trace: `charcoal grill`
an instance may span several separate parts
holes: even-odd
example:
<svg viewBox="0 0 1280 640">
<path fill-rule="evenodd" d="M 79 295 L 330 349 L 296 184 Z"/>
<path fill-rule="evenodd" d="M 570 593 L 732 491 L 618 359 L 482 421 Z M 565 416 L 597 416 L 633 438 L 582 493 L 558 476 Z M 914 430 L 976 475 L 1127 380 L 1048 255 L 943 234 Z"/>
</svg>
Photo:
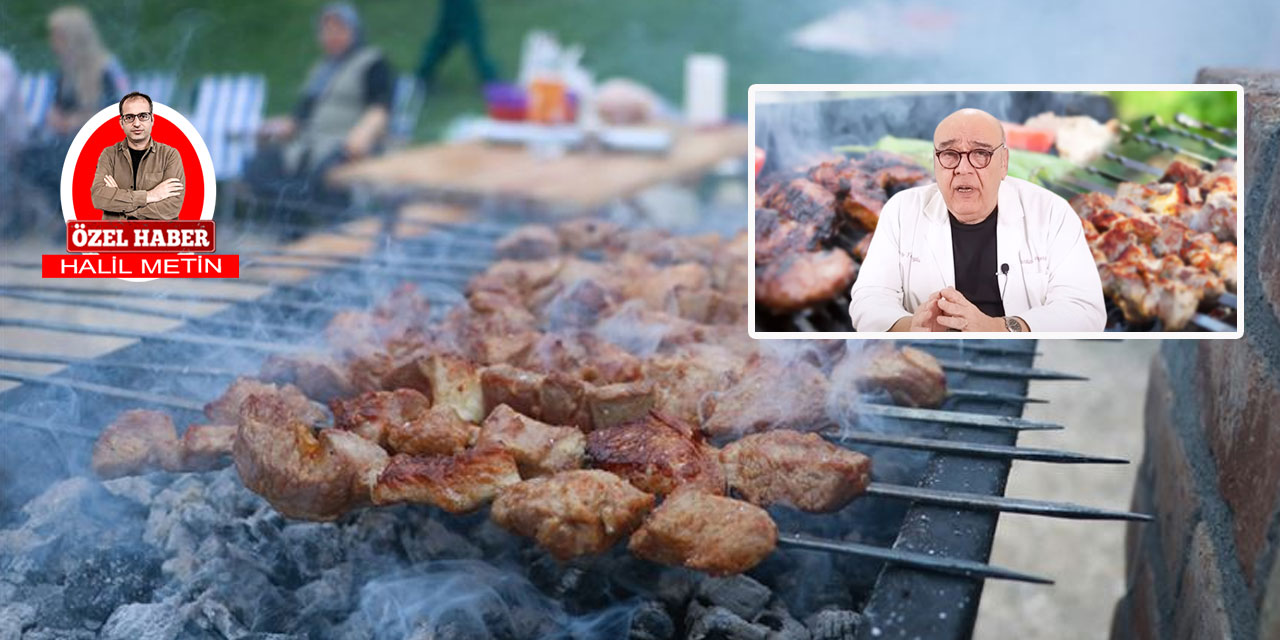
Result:
<svg viewBox="0 0 1280 640">
<path fill-rule="evenodd" d="M 1125 461 L 1066 452 L 1016 447 L 1019 430 L 1057 426 L 1020 420 L 1029 379 L 1073 379 L 1072 375 L 1034 369 L 1035 341 L 915 342 L 947 363 L 949 389 L 956 390 L 944 409 L 938 412 L 871 406 L 865 412 L 872 420 L 902 425 L 902 429 L 844 431 L 827 434 L 834 441 L 866 451 L 878 462 L 899 455 L 910 484 L 876 482 L 867 496 L 848 509 L 859 519 L 875 518 L 883 528 L 840 539 L 852 519 L 808 515 L 788 518 L 784 530 L 806 532 L 796 536 L 784 535 L 778 554 L 752 572 L 763 582 L 795 574 L 798 562 L 839 567 L 844 593 L 832 607 L 814 609 L 805 622 L 848 638 L 965 638 L 971 634 L 985 577 L 1049 582 L 1044 578 L 987 566 L 999 510 L 1068 518 L 1145 519 L 1142 515 L 1002 497 L 1012 460 L 1064 463 Z M 304 347 L 318 336 L 336 308 L 370 306 L 403 280 L 418 280 L 434 298 L 436 318 L 460 299 L 455 292 L 493 256 L 492 243 L 513 224 L 455 225 L 420 238 L 383 243 L 384 252 L 359 260 L 317 254 L 302 256 L 320 276 L 276 287 L 268 294 L 250 301 L 187 293 L 172 299 L 231 302 L 227 309 L 207 317 L 187 317 L 185 326 L 163 334 L 117 328 L 104 330 L 137 341 L 101 358 L 76 358 L 6 346 L 0 353 L 0 378 L 24 383 L 0 395 L 0 419 L 7 444 L 0 456 L 0 529 L 22 525 L 22 506 L 62 478 L 86 472 L 92 438 L 121 411 L 142 406 L 169 410 L 178 425 L 201 421 L 201 404 L 217 395 L 234 374 L 253 372 L 268 354 Z M 711 605 L 733 607 L 733 596 L 719 602 L 716 589 L 753 588 L 730 580 L 699 585 L 679 615 L 667 610 L 671 630 L 652 607 L 663 598 L 654 596 L 630 613 L 631 637 L 687 637 L 697 628 L 736 638 L 732 621 Z M 590 593 L 622 566 L 642 577 L 655 570 L 621 558 L 604 570 L 553 567 L 536 558 L 523 566 L 540 589 L 550 579 L 550 595 L 572 612 L 600 599 Z M 148 293 L 109 294 L 39 285 L 3 285 L 0 293 L 25 299 L 70 301 L 65 292 L 105 309 L 139 310 L 129 302 Z M 47 377 L 21 373 L 1 361 L 64 363 L 65 368 Z M 105 331 L 64 322 L 6 319 L 2 322 L 74 333 Z M 795 627 L 781 614 L 764 612 L 756 620 L 780 633 Z M 273 618 L 253 630 L 306 632 Z M 442 256 L 441 261 L 399 260 L 387 247 L 412 255 Z M 803 598 L 780 584 L 773 595 L 784 604 Z M 377 518 L 422 518 L 407 508 Z M 476 519 L 438 517 L 467 526 Z M 338 626 L 320 632 L 342 633 Z"/>
</svg>

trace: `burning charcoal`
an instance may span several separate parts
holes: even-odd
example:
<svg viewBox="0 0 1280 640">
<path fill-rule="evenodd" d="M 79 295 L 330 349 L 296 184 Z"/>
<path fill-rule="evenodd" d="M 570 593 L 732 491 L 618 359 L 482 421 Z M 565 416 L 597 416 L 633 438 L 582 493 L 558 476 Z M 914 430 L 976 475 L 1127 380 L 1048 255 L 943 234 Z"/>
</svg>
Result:
<svg viewBox="0 0 1280 640">
<path fill-rule="evenodd" d="M 504 529 L 489 518 L 485 518 L 470 530 L 468 534 L 468 539 L 477 544 L 484 550 L 485 557 L 491 558 L 511 549 L 520 538 Z"/>
<path fill-rule="evenodd" d="M 47 628 L 30 631 L 22 636 L 22 640 L 95 640 L 99 637 L 95 632 L 82 629 Z"/>
<path fill-rule="evenodd" d="M 188 630 L 193 626 L 211 633 L 216 632 L 219 638 L 244 638 L 247 634 L 246 630 L 223 603 L 202 595 L 193 605 L 189 614 L 191 622 L 188 626 Z"/>
<path fill-rule="evenodd" d="M 373 557 L 397 554 L 401 548 L 397 529 L 398 518 L 394 512 L 380 509 L 368 509 L 358 513 L 352 522 L 342 528 L 344 547 L 363 556 Z"/>
<path fill-rule="evenodd" d="M 102 485 L 105 490 L 113 495 L 135 502 L 143 506 L 148 506 L 160 488 L 147 476 L 125 476 L 116 479 L 104 481 Z"/>
<path fill-rule="evenodd" d="M 730 577 L 704 580 L 697 589 L 697 598 L 706 605 L 725 607 L 743 619 L 749 620 L 754 619 L 762 610 L 772 595 L 771 589 L 743 574 Z"/>
<path fill-rule="evenodd" d="M 355 587 L 353 571 L 349 564 L 326 570 L 320 578 L 302 586 L 296 592 L 297 600 L 304 605 L 298 616 L 300 620 L 308 622 L 325 622 L 341 620 L 355 605 L 354 599 Z M 308 629 L 310 636 L 327 636 L 331 633 L 317 633 L 318 629 Z"/>
<path fill-rule="evenodd" d="M 24 629 L 28 628 L 34 624 L 36 619 L 36 608 L 27 603 L 12 603 L 0 607 L 0 639 L 7 640 L 20 638 Z"/>
<path fill-rule="evenodd" d="M 184 621 L 177 608 L 172 605 L 163 603 L 148 604 L 135 603 L 122 605 L 113 612 L 102 629 L 99 637 L 103 640 L 175 640 L 181 631 Z"/>
<path fill-rule="evenodd" d="M 775 602 L 774 606 L 764 612 L 753 621 L 772 629 L 768 640 L 810 640 L 810 632 L 805 626 L 790 615 L 785 606 L 779 602 Z"/>
<path fill-rule="evenodd" d="M 837 609 L 824 609 L 806 618 L 805 625 L 809 629 L 811 640 L 841 640 L 854 637 L 862 623 L 862 617 L 853 611 Z"/>
<path fill-rule="evenodd" d="M 451 531 L 437 520 L 426 520 L 421 526 L 407 527 L 400 533 L 400 542 L 409 560 L 414 563 L 442 559 L 477 559 L 483 557 L 483 553 L 465 537 Z"/>
<path fill-rule="evenodd" d="M 705 608 L 695 603 L 690 606 L 686 619 L 688 640 L 766 640 L 769 633 L 768 627 L 748 622 L 727 609 L 716 606 Z"/>
<path fill-rule="evenodd" d="M 292 523 L 282 529 L 279 538 L 284 554 L 291 560 L 302 579 L 313 579 L 344 561 L 346 553 L 338 527 L 332 524 L 312 523 Z"/>
<path fill-rule="evenodd" d="M 661 603 L 654 601 L 647 601 L 639 605 L 632 614 L 629 636 L 629 640 L 669 640 L 675 636 L 675 624 Z"/>
<path fill-rule="evenodd" d="M 160 559 L 148 552 L 141 549 L 111 548 L 80 562 L 68 572 L 64 597 L 64 605 L 68 612 L 83 619 L 103 621 L 122 603 L 148 601 L 160 578 Z"/>
<path fill-rule="evenodd" d="M 686 570 L 677 569 L 664 571 L 659 576 L 655 590 L 657 597 L 667 606 L 673 610 L 682 610 L 688 601 L 697 585 L 705 577 L 700 574 Z"/>
</svg>

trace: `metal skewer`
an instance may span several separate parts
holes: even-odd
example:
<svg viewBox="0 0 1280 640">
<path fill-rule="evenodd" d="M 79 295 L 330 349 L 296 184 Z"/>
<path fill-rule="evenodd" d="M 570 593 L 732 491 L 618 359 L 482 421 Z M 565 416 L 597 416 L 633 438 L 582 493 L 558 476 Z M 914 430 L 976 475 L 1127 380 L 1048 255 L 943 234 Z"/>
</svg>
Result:
<svg viewBox="0 0 1280 640">
<path fill-rule="evenodd" d="M 188 322 L 195 321 L 214 326 L 218 326 L 247 331 L 268 326 L 272 331 L 300 336 L 314 334 L 312 332 L 292 326 L 278 325 L 200 316 L 137 305 L 95 299 L 83 296 L 66 296 L 54 294 L 47 294 L 0 290 L 0 296 L 16 299 L 53 304 L 79 306 L 146 315 Z"/>
<path fill-rule="evenodd" d="M 999 365 L 973 364 L 949 361 L 939 361 L 944 370 L 997 377 L 1045 380 L 1072 380 L 1087 381 L 1087 377 L 1066 373 L 1034 368 L 1014 367 Z"/>
<path fill-rule="evenodd" d="M 135 401 L 153 405 L 195 411 L 203 411 L 204 403 L 197 402 L 165 395 L 131 390 L 84 381 L 65 378 L 54 378 L 0 370 L 0 378 L 26 384 L 35 384 L 61 387 Z"/>
<path fill-rule="evenodd" d="M 903 566 L 978 579 L 1002 579 L 1050 585 L 1054 583 L 1050 580 L 982 563 L 968 560 L 935 556 L 901 549 L 888 549 L 854 542 L 829 540 L 796 533 L 781 533 L 778 539 L 779 546 L 839 553 L 876 559 Z"/>
<path fill-rule="evenodd" d="M 1064 451 L 968 442 L 959 442 L 929 438 L 889 435 L 863 431 L 843 431 L 839 432 L 818 432 L 825 438 L 838 444 L 849 443 L 867 444 L 1005 460 L 1020 460 L 1072 464 L 1129 464 L 1125 459 L 1094 456 Z"/>
<path fill-rule="evenodd" d="M 304 351 L 302 346 L 271 343 L 233 338 L 200 335 L 171 331 L 155 333 L 121 328 L 114 328 L 74 323 L 68 323 L 45 320 L 38 321 L 12 318 L 0 318 L 0 326 L 8 326 L 93 335 L 139 339 L 150 339 L 182 343 L 232 347 L 275 353 L 294 353 Z"/>
<path fill-rule="evenodd" d="M 976 428 L 1021 431 L 1031 431 L 1062 430 L 1062 425 L 1054 423 L 1035 421 L 1006 416 L 892 406 L 886 405 L 865 404 L 858 408 L 859 417 L 870 416 L 902 420 L 944 424 Z"/>
<path fill-rule="evenodd" d="M 1019 395 L 992 391 L 970 390 L 959 389 L 955 390 L 949 389 L 946 394 L 948 399 L 994 402 L 1001 402 L 1013 404 L 1047 403 L 1047 400 Z"/>
<path fill-rule="evenodd" d="M 1145 122 L 1144 126 L 1149 130 L 1155 126 L 1179 136 L 1190 139 L 1210 147 L 1233 158 L 1239 157 L 1237 150 L 1211 138 L 1192 131 L 1177 124 L 1164 122 L 1159 116 L 1151 116 Z"/>
<path fill-rule="evenodd" d="M 1103 153 L 1103 157 L 1119 163 L 1129 169 L 1146 173 L 1158 178 L 1164 174 L 1164 171 L 1152 166 L 1108 151 Z"/>
<path fill-rule="evenodd" d="M 62 356 L 53 354 L 29 353 L 7 350 L 0 350 L 0 360 L 7 360 L 96 367 L 103 368 L 119 368 L 162 373 L 222 377 L 237 377 L 245 375 L 253 375 L 252 372 L 239 372 L 229 369 L 206 368 L 183 365 L 129 362 L 98 358 L 89 358 Z"/>
<path fill-rule="evenodd" d="M 909 500 L 921 503 L 975 510 L 986 510 L 1071 519 L 1145 521 L 1153 520 L 1151 515 L 1117 510 L 1103 509 L 1074 504 L 993 496 L 871 482 L 864 495 Z"/>
<path fill-rule="evenodd" d="M 1201 122 L 1184 113 L 1176 113 L 1174 121 L 1190 128 L 1207 130 L 1219 135 L 1233 139 L 1237 139 L 1237 133 L 1235 129 L 1218 127 Z"/>
<path fill-rule="evenodd" d="M 336 312 L 350 309 L 350 307 L 316 302 L 295 302 L 260 298 L 181 293 L 152 292 L 145 290 L 130 290 L 98 289 L 83 287 L 74 287 L 35 285 L 8 284 L 0 286 L 0 294 L 10 291 L 28 291 L 64 293 L 93 296 L 98 295 L 129 298 L 227 304 L 231 305 L 249 303 L 258 306 L 274 306 L 302 311 Z M 242 281 L 236 281 L 237 284 L 247 284 Z"/>
<path fill-rule="evenodd" d="M 1181 155 L 1194 160 L 1202 165 L 1202 169 L 1212 169 L 1214 161 L 1202 155 L 1182 148 L 1176 145 L 1153 138 L 1137 132 L 1125 127 L 1124 129 L 1129 136 L 1142 143 L 1162 150 Z"/>
</svg>

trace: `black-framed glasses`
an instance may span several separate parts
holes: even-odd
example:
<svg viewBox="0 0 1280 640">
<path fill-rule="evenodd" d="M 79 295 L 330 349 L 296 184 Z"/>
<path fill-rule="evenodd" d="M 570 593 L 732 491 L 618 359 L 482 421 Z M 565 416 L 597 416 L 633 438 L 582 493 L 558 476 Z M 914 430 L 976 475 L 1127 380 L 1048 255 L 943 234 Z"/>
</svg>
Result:
<svg viewBox="0 0 1280 640">
<path fill-rule="evenodd" d="M 151 112 L 144 112 L 137 114 L 126 114 L 121 116 L 122 121 L 126 124 L 132 124 L 136 118 L 140 122 L 146 123 L 150 121 L 152 117 Z"/>
<path fill-rule="evenodd" d="M 950 149 L 944 150 L 935 150 L 935 155 L 942 168 L 953 169 L 959 166 L 962 158 L 967 156 L 970 163 L 975 169 L 981 169 L 987 167 L 990 163 L 995 151 L 1004 146 L 1004 142 L 992 149 L 974 149 L 966 152 L 962 152 Z"/>
</svg>

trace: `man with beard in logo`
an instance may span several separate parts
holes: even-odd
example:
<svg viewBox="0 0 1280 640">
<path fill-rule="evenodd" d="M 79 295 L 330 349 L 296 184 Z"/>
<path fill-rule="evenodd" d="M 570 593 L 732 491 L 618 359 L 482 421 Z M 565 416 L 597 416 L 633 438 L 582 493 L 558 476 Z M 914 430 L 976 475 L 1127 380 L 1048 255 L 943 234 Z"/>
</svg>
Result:
<svg viewBox="0 0 1280 640">
<path fill-rule="evenodd" d="M 1064 199 L 1041 187 L 1007 175 L 1008 156 L 1003 127 L 991 114 L 975 109 L 962 109 L 941 120 L 934 133 L 936 183 L 900 191 L 887 202 L 851 294 L 850 316 L 857 331 L 972 331 L 977 332 L 1102 331 L 1106 323 L 1101 283 L 1079 219 Z"/>
<path fill-rule="evenodd" d="M 182 207 L 184 175 L 179 151 L 152 139 L 153 107 L 151 99 L 145 94 L 134 92 L 125 96 L 119 103 L 119 121 L 126 139 L 104 149 L 100 155 L 91 190 L 93 206 L 103 211 L 105 220 L 172 220 L 177 218 Z"/>
</svg>

